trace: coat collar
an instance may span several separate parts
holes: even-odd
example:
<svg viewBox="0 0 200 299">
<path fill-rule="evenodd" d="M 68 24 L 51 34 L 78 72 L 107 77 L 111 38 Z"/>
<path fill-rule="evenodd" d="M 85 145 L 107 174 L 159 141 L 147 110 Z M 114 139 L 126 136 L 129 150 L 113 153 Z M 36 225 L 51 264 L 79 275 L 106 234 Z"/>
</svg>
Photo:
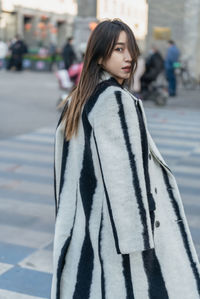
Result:
<svg viewBox="0 0 200 299">
<path fill-rule="evenodd" d="M 99 82 L 100 83 L 106 80 L 110 80 L 108 79 L 112 78 L 112 75 L 106 71 L 103 71 L 101 74 L 101 76 Z"/>
<path fill-rule="evenodd" d="M 119 84 L 119 83 L 111 74 L 104 70 L 101 74 L 99 81 L 99 83 L 103 82 L 104 81 L 112 79 L 114 82 L 115 80 L 116 85 L 117 85 L 122 88 L 123 88 L 123 84 Z"/>
</svg>

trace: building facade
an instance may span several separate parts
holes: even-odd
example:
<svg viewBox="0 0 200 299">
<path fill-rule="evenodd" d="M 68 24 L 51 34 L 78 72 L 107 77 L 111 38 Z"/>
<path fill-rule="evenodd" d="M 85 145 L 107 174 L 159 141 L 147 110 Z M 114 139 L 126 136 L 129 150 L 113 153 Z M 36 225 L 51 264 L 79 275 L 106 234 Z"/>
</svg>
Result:
<svg viewBox="0 0 200 299">
<path fill-rule="evenodd" d="M 32 46 L 41 44 L 45 46 L 52 42 L 56 44 L 60 47 L 62 46 L 67 36 L 74 35 L 75 41 L 75 48 L 78 50 L 82 44 L 87 43 L 88 38 L 95 23 L 106 18 L 119 18 L 128 23 L 134 32 L 137 39 L 142 47 L 144 47 L 144 43 L 147 32 L 147 22 L 148 8 L 146 0 L 136 1 L 138 0 L 109 0 L 50 0 L 46 1 L 42 0 L 0 0 L 1 6 L 0 33 L 0 37 L 6 41 L 10 40 L 12 38 L 17 34 L 21 35 L 29 46 Z"/>
<path fill-rule="evenodd" d="M 25 40 L 29 46 L 32 46 L 41 44 L 45 46 L 49 45 L 51 42 L 56 44 L 61 47 L 65 41 L 66 37 L 72 34 L 73 28 L 74 17 L 77 13 L 77 3 L 73 0 L 50 0 L 46 1 L 36 0 L 1 0 L 0 34 L 1 38 L 7 41 L 14 37 L 16 34 L 20 34 Z"/>
<path fill-rule="evenodd" d="M 130 26 L 133 31 L 140 46 L 143 50 L 145 47 L 145 41 L 147 33 L 148 7 L 147 0 L 110 0 L 77 0 L 78 10 L 77 17 L 75 18 L 74 29 L 75 44 L 77 49 L 82 44 L 87 42 L 88 39 L 91 32 L 91 28 L 93 24 L 108 18 L 111 19 L 115 18 L 119 18 L 125 22 Z"/>
</svg>

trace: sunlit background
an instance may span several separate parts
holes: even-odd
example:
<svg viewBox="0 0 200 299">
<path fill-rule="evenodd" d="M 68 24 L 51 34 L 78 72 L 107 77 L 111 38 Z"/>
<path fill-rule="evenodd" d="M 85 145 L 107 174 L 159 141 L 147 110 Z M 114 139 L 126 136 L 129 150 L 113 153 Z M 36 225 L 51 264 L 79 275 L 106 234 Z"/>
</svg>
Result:
<svg viewBox="0 0 200 299">
<path fill-rule="evenodd" d="M 153 0 L 109 0 L 51 0 L 47 1 L 43 0 L 0 0 L 0 36 L 3 40 L 8 41 L 14 37 L 18 32 L 24 39 L 29 47 L 35 47 L 42 44 L 48 46 L 50 42 L 56 43 L 59 48 L 63 46 L 67 36 L 74 35 L 76 48 L 83 42 L 87 41 L 90 31 L 99 20 L 118 17 L 127 22 L 134 32 L 142 51 L 147 51 L 152 43 L 157 43 L 160 48 L 164 51 L 165 45 L 164 41 L 170 38 L 175 39 L 181 51 L 182 55 L 188 59 L 190 63 L 191 70 L 195 76 L 199 76 L 200 51 L 198 51 L 200 43 L 200 6 L 198 0 L 187 0 L 175 1 L 169 0 L 165 1 Z"/>
</svg>

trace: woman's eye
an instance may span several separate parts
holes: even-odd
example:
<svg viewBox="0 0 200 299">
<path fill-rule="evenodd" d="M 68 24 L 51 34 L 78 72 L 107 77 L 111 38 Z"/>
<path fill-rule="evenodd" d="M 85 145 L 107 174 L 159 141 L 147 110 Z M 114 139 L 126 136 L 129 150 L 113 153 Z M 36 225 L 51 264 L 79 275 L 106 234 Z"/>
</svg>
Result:
<svg viewBox="0 0 200 299">
<path fill-rule="evenodd" d="M 124 49 L 119 47 L 114 50 L 121 52 L 124 51 L 122 50 Z"/>
</svg>

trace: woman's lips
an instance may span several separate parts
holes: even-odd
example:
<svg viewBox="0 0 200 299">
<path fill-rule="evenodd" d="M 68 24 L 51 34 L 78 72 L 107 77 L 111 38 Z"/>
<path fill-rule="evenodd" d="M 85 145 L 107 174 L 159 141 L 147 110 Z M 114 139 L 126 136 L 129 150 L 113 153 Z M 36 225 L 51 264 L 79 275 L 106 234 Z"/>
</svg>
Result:
<svg viewBox="0 0 200 299">
<path fill-rule="evenodd" d="M 131 67 L 126 67 L 122 68 L 125 72 L 129 73 L 131 71 Z"/>
</svg>

